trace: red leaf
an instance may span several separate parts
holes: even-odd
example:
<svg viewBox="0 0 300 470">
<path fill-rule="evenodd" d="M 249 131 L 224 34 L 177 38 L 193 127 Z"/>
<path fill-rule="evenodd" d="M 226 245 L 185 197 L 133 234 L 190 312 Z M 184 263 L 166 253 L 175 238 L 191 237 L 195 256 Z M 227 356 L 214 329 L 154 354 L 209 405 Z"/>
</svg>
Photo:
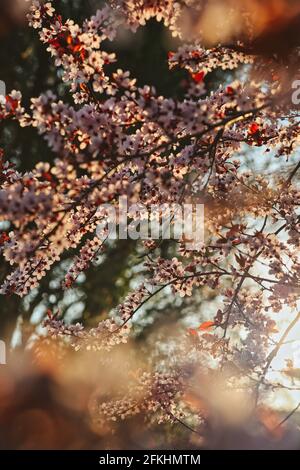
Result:
<svg viewBox="0 0 300 470">
<path fill-rule="evenodd" d="M 194 336 L 198 333 L 197 332 L 195 329 L 189 328 L 188 331 L 189 334 Z"/>
<path fill-rule="evenodd" d="M 193 73 L 192 76 L 193 80 L 197 83 L 198 83 L 202 82 L 205 76 L 205 72 L 201 71 L 202 72 Z"/>
<path fill-rule="evenodd" d="M 18 106 L 18 101 L 14 99 L 9 95 L 7 95 L 6 98 L 6 103 L 9 107 L 11 112 L 15 112 Z"/>
<path fill-rule="evenodd" d="M 57 38 L 52 38 L 54 39 L 50 39 L 48 42 L 50 45 L 56 49 L 59 49 L 61 47 L 61 43 L 60 42 Z"/>
<path fill-rule="evenodd" d="M 231 86 L 227 86 L 226 90 L 226 94 L 229 95 L 233 95 L 235 91 L 234 90 Z"/>
<path fill-rule="evenodd" d="M 2 232 L 0 235 L 0 246 L 4 244 L 6 242 L 10 240 L 10 239 L 6 232 Z"/>
<path fill-rule="evenodd" d="M 257 133 L 258 133 L 259 129 L 259 125 L 258 124 L 254 122 L 254 123 L 251 124 L 249 130 L 249 134 L 253 135 Z"/>
<path fill-rule="evenodd" d="M 49 319 L 52 319 L 53 318 L 53 314 L 51 310 L 52 309 L 47 309 L 46 313 Z"/>
<path fill-rule="evenodd" d="M 199 326 L 199 330 L 201 331 L 210 330 L 214 325 L 215 327 L 215 322 L 213 321 L 207 321 L 203 323 Z"/>
</svg>

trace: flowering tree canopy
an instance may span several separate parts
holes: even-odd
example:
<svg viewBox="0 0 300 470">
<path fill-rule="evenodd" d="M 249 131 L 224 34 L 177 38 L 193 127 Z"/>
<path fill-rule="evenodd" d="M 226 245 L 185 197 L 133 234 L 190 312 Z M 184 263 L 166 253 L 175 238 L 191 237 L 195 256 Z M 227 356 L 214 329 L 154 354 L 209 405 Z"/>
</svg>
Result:
<svg viewBox="0 0 300 470">
<path fill-rule="evenodd" d="M 120 197 L 126 197 L 130 204 L 142 203 L 150 212 L 153 205 L 195 203 L 205 206 L 205 239 L 197 248 L 187 251 L 184 237 L 172 244 L 171 256 L 161 254 L 159 241 L 150 238 L 139 242 L 142 263 L 142 280 L 120 304 L 94 327 L 68 323 L 56 312 L 49 311 L 46 321 L 47 335 L 78 352 L 90 350 L 108 355 L 134 337 L 135 320 L 147 305 L 166 291 L 174 300 L 185 298 L 191 303 L 199 293 L 204 300 L 214 295 L 214 302 L 199 324 L 186 326 L 173 344 L 166 344 L 166 357 L 158 365 L 153 358 L 149 369 L 128 380 L 125 391 L 112 400 L 94 399 L 91 405 L 93 420 L 111 422 L 141 413 L 148 414 L 150 421 L 180 423 L 201 436 L 206 434 L 209 381 L 217 391 L 249 398 L 254 407 L 264 405 L 270 392 L 297 389 L 297 384 L 290 382 L 296 365 L 290 359 L 286 367 L 291 375 L 274 373 L 274 360 L 300 319 L 297 304 L 300 282 L 299 239 L 299 207 L 300 195 L 297 174 L 300 164 L 295 158 L 300 141 L 299 115 L 292 105 L 289 79 L 296 66 L 292 54 L 280 59 L 275 55 L 262 54 L 248 42 L 232 37 L 209 44 L 199 30 L 192 31 L 187 25 L 188 14 L 201 15 L 203 2 L 188 0 L 113 0 L 80 25 L 61 16 L 50 4 L 32 0 L 27 20 L 52 57 L 62 81 L 69 87 L 73 102 L 62 102 L 53 89 L 31 99 L 30 108 L 23 104 L 21 91 L 12 91 L 0 100 L 0 122 L 15 120 L 22 128 L 31 127 L 44 138 L 56 157 L 51 163 L 42 160 L 31 171 L 21 172 L 12 163 L 5 149 L 1 149 L 0 178 L 0 217 L 9 226 L 0 234 L 0 251 L 11 268 L 0 289 L 3 296 L 28 296 L 67 253 L 72 253 L 73 261 L 66 272 L 62 287 L 68 291 L 75 286 L 79 276 L 110 246 L 105 236 L 99 237 L 98 226 L 109 221 L 109 214 L 98 208 L 105 204 L 117 205 Z M 175 97 L 163 97 L 153 86 L 142 84 L 126 70 L 119 69 L 117 53 L 112 52 L 114 42 L 121 27 L 136 32 L 151 18 L 162 21 L 180 45 L 166 57 L 170 71 L 185 70 L 182 95 Z M 272 172 L 253 171 L 247 165 L 248 154 L 255 156 L 257 169 L 265 157 L 272 160 Z M 195 404 L 195 395 L 201 396 L 206 406 Z M 284 328 L 279 320 L 284 313 Z"/>
</svg>

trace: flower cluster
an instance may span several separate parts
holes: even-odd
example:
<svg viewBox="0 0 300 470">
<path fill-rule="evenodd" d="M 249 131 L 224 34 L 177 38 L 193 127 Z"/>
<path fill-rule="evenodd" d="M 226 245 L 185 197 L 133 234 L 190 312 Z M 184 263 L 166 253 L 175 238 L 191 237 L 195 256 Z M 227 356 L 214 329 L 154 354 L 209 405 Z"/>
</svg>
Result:
<svg viewBox="0 0 300 470">
<path fill-rule="evenodd" d="M 108 402 L 103 401 L 102 397 L 96 396 L 93 399 L 90 408 L 92 418 L 98 425 L 105 421 L 114 422 L 120 419 L 123 420 L 139 414 L 149 416 L 150 421 L 161 423 L 169 422 L 173 423 L 182 416 L 177 406 L 176 401 L 182 392 L 182 386 L 180 378 L 175 373 L 145 372 L 136 373 L 136 380 L 134 380 L 128 385 L 126 394 L 119 393 L 120 397 Z"/>
</svg>

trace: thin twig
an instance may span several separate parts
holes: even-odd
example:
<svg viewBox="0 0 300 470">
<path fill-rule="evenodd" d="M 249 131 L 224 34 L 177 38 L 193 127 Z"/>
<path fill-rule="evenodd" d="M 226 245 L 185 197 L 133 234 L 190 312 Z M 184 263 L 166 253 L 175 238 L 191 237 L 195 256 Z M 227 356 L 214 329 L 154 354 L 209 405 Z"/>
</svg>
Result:
<svg viewBox="0 0 300 470">
<path fill-rule="evenodd" d="M 298 404 L 279 424 L 278 423 L 274 429 L 275 430 L 282 426 L 285 422 L 289 420 L 298 410 L 300 407 L 300 401 Z"/>
</svg>

